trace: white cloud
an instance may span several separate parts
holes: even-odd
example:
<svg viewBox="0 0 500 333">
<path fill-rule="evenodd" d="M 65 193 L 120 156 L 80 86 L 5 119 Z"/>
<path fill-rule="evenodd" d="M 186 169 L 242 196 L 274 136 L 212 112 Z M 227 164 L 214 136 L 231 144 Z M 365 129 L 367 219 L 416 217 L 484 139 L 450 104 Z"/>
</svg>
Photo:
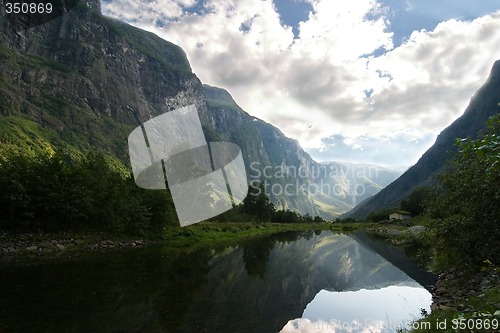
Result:
<svg viewBox="0 0 500 333">
<path fill-rule="evenodd" d="M 321 333 L 325 332 L 342 333 L 381 333 L 390 325 L 382 320 L 366 321 L 339 322 L 335 321 L 328 322 L 321 320 L 315 321 L 305 318 L 300 318 L 298 319 L 290 320 L 282 329 L 279 333 Z"/>
<path fill-rule="evenodd" d="M 392 132 L 411 132 L 414 137 L 425 137 L 442 129 L 463 112 L 471 96 L 485 80 L 493 61 L 500 58 L 500 12 L 468 22 L 453 20 L 442 22 L 432 31 L 416 31 L 403 45 L 393 48 L 392 33 L 388 31 L 387 11 L 374 0 L 362 0 L 354 2 L 335 0 L 307 0 L 314 6 L 308 20 L 300 23 L 300 34 L 295 40 L 291 27 L 282 26 L 276 9 L 271 0 L 206 0 L 204 15 L 188 14 L 183 11 L 183 5 L 194 5 L 193 1 L 167 0 L 146 1 L 114 0 L 103 4 L 103 13 L 120 18 L 151 31 L 172 42 L 179 44 L 187 53 L 193 69 L 203 82 L 226 88 L 246 111 L 277 126 L 287 135 L 298 139 L 305 148 L 322 147 L 322 139 L 335 133 L 354 138 L 363 136 L 380 137 Z M 385 54 L 378 57 L 366 55 L 385 48 Z M 156 19 L 166 23 L 163 29 L 154 24 Z M 372 91 L 369 98 L 365 91 Z"/>
<path fill-rule="evenodd" d="M 309 151 L 312 157 L 318 161 L 342 161 L 374 164 L 382 166 L 400 166 L 404 167 L 416 162 L 434 140 L 433 136 L 429 134 L 422 136 L 418 133 L 412 133 L 412 131 L 400 131 L 398 132 L 388 132 L 379 136 L 374 136 L 364 135 L 356 137 L 346 137 L 341 134 L 336 134 L 322 139 L 322 145 L 318 148 L 311 148 Z"/>
<path fill-rule="evenodd" d="M 480 18 L 470 22 L 452 20 L 439 24 L 434 31 L 414 32 L 406 43 L 382 56 L 371 61 L 369 66 L 390 73 L 394 79 L 375 90 L 373 99 L 372 112 L 378 120 L 398 123 L 407 127 L 431 130 L 444 127 L 463 112 L 473 94 L 484 82 L 494 61 L 500 58 L 500 51 L 493 46 L 500 44 L 500 11 L 493 15 Z"/>
<path fill-rule="evenodd" d="M 309 20 L 300 24 L 300 32 L 299 39 L 294 45 L 294 49 L 297 53 L 332 63 L 347 61 L 372 52 L 381 47 L 388 49 L 392 48 L 392 33 L 386 31 L 386 23 L 383 16 L 384 12 L 383 8 L 374 0 L 343 1 L 339 0 L 312 0 L 314 13 L 310 15 Z M 367 19 L 367 15 L 380 16 L 376 19 Z"/>
<path fill-rule="evenodd" d="M 184 12 L 182 7 L 188 7 L 193 6 L 196 2 L 196 0 L 161 0 L 143 1 L 122 0 L 118 1 L 103 1 L 102 6 L 105 10 L 106 14 L 137 25 L 139 26 L 151 24 L 157 20 L 167 20 L 167 19 L 181 16 Z"/>
</svg>

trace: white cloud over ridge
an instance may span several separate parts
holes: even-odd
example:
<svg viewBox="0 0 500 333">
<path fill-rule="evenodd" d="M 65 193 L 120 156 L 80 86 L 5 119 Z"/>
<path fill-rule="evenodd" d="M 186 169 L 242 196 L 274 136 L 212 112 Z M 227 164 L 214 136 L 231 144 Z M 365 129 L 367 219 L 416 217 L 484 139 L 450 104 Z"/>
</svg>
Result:
<svg viewBox="0 0 500 333">
<path fill-rule="evenodd" d="M 440 23 L 433 31 L 416 31 L 402 44 L 394 48 L 387 7 L 383 7 L 375 0 L 346 1 L 334 0 L 307 0 L 313 7 L 307 20 L 299 23 L 299 36 L 295 38 L 291 27 L 282 25 L 276 8 L 271 0 L 206 0 L 202 12 L 194 13 L 186 10 L 197 4 L 195 0 L 162 0 L 148 1 L 115 0 L 102 3 L 104 13 L 153 32 L 166 39 L 179 45 L 186 51 L 194 71 L 204 83 L 226 88 L 246 111 L 280 128 L 286 135 L 298 139 L 304 148 L 334 152 L 334 147 L 325 146 L 326 138 L 337 135 L 353 139 L 363 137 L 377 138 L 385 136 L 428 138 L 430 132 L 435 135 L 463 112 L 471 96 L 485 80 L 494 61 L 500 58 L 500 11 L 471 21 L 450 20 Z M 399 162 L 405 164 L 414 162 L 419 156 Z M 429 146 L 427 139 L 426 144 L 421 153 Z"/>
</svg>

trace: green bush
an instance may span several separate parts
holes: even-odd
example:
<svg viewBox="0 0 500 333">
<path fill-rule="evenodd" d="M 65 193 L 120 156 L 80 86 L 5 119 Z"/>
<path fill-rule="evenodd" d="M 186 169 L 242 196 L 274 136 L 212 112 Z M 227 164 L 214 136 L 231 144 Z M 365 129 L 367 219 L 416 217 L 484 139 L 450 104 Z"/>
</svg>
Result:
<svg viewBox="0 0 500 333">
<path fill-rule="evenodd" d="M 60 152 L 52 153 L 27 153 L 16 150 L 1 150 L 0 161 L 0 225 L 16 228 L 39 228 L 56 230 L 81 228 L 102 229 L 131 232 L 147 229 L 160 229 L 165 225 L 178 223 L 171 196 L 168 191 L 150 191 L 137 187 L 130 173 L 126 173 L 114 164 L 113 159 L 101 153 L 89 153 L 81 159 L 74 159 Z"/>
<path fill-rule="evenodd" d="M 430 206 L 430 214 L 434 218 L 431 226 L 431 230 L 439 255 L 449 257 L 451 261 L 459 260 L 464 263 L 470 264 L 479 263 L 488 258 L 498 266 L 500 262 L 500 230 L 498 226 L 500 218 L 500 114 L 489 119 L 486 133 L 481 133 L 477 139 L 465 139 L 457 141 L 459 150 L 447 172 L 439 176 L 439 183 L 436 189 L 436 198 Z"/>
</svg>

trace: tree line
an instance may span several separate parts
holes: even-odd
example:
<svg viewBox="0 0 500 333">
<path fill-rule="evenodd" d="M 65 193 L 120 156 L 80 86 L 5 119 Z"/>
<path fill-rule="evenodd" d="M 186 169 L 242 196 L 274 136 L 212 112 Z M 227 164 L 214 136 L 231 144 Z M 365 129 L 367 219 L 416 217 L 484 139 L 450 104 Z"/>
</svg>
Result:
<svg viewBox="0 0 500 333">
<path fill-rule="evenodd" d="M 211 219 L 211 221 L 224 222 L 263 222 L 286 223 L 318 223 L 325 222 L 325 220 L 319 216 L 312 216 L 308 214 L 303 215 L 289 209 L 276 209 L 275 205 L 271 202 L 263 184 L 261 183 L 256 186 L 256 184 L 248 187 L 248 194 L 241 204 L 231 210 L 224 213 Z"/>
<path fill-rule="evenodd" d="M 137 186 L 130 171 L 117 160 L 101 152 L 90 152 L 83 156 L 75 157 L 63 151 L 27 151 L 0 147 L 0 228 L 57 230 L 76 229 L 89 229 L 136 233 L 145 230 L 160 231 L 163 227 L 179 225 L 172 198 L 168 190 L 146 190 Z M 290 210 L 276 210 L 263 189 L 257 194 L 255 188 L 249 187 L 249 194 L 242 204 L 223 214 L 212 219 L 213 221 L 250 222 L 274 222 L 291 223 L 324 221 L 318 217 L 303 216 Z"/>
<path fill-rule="evenodd" d="M 115 230 L 125 232 L 135 232 L 146 229 L 159 229 L 169 224 L 173 225 L 178 222 L 171 197 L 167 191 L 150 191 L 139 188 L 135 183 L 130 173 L 118 168 L 119 162 L 102 153 L 89 153 L 85 156 L 74 158 L 60 151 L 52 152 L 31 152 L 3 149 L 0 154 L 0 226 L 4 228 L 42 228 L 46 230 L 79 229 Z"/>
</svg>

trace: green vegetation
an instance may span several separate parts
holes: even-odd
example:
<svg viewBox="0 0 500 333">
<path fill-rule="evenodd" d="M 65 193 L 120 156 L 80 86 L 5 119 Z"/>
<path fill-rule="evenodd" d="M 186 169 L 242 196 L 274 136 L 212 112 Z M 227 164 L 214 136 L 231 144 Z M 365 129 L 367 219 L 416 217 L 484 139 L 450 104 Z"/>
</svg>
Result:
<svg viewBox="0 0 500 333">
<path fill-rule="evenodd" d="M 53 144 L 58 142 L 57 137 L 57 133 L 53 130 L 44 128 L 33 122 L 24 118 L 8 116 L 0 116 L 0 152 L 6 149 L 13 150 L 30 155 L 32 151 L 43 152 L 53 152 Z"/>
<path fill-rule="evenodd" d="M 24 229 L 34 229 L 41 228 L 45 230 L 92 229 L 131 233 L 140 233 L 150 230 L 159 230 L 168 224 L 177 224 L 172 201 L 167 191 L 147 191 L 136 186 L 130 174 L 113 158 L 100 153 L 90 153 L 77 160 L 59 151 L 41 153 L 34 151 L 28 153 L 4 148 L 0 155 L 0 186 L 3 190 L 0 194 L 0 224 L 1 228 Z"/>
<path fill-rule="evenodd" d="M 500 115 L 489 118 L 487 132 L 481 134 L 477 140 L 466 139 L 456 142 L 460 149 L 448 171 L 439 176 L 439 184 L 435 189 L 435 193 L 429 205 L 429 213 L 433 219 L 431 226 L 433 241 L 438 254 L 442 258 L 446 256 L 447 260 L 443 264 L 451 264 L 460 263 L 469 267 L 478 268 L 484 260 L 488 259 L 496 266 L 500 266 L 500 230 L 498 226 L 500 218 Z"/>
<path fill-rule="evenodd" d="M 488 120 L 486 132 L 480 133 L 477 139 L 469 139 L 457 140 L 456 144 L 459 150 L 445 172 L 438 176 L 438 185 L 418 189 L 400 205 L 413 213 L 423 214 L 421 218 L 429 229 L 424 242 L 432 248 L 434 269 L 444 274 L 438 283 L 437 291 L 438 297 L 446 301 L 437 303 L 437 308 L 423 319 L 415 323 L 415 332 L 490 332 L 494 330 L 491 323 L 500 321 L 499 301 L 500 293 L 498 279 L 500 272 L 500 230 L 498 226 L 500 219 L 500 115 L 495 115 Z"/>
<path fill-rule="evenodd" d="M 383 210 L 379 211 L 370 213 L 367 217 L 367 221 L 372 222 L 378 222 L 385 221 L 389 219 L 390 210 Z"/>
<path fill-rule="evenodd" d="M 425 319 L 413 323 L 414 330 L 410 331 L 415 333 L 420 332 L 426 333 L 431 332 L 441 333 L 445 332 L 472 332 L 477 333 L 482 332 L 486 333 L 497 332 L 500 327 L 500 311 L 492 312 L 486 311 L 482 312 L 476 311 L 466 315 L 463 313 L 449 309 L 429 314 L 422 312 L 426 317 Z M 490 298 L 498 300 L 499 295 L 497 290 L 496 293 L 482 297 L 483 301 Z M 399 332 L 405 332 L 407 331 L 401 330 Z"/>
<path fill-rule="evenodd" d="M 424 213 L 425 206 L 427 201 L 432 195 L 430 187 L 418 187 L 405 199 L 401 201 L 400 208 L 404 211 L 406 211 L 410 213 L 414 216 L 420 215 Z"/>
<path fill-rule="evenodd" d="M 241 204 L 233 209 L 211 219 L 209 221 L 224 222 L 262 222 L 285 223 L 321 223 L 326 221 L 319 216 L 311 217 L 309 214 L 303 215 L 288 209 L 284 210 L 277 210 L 267 194 L 264 186 L 261 182 L 258 187 L 254 184 L 248 187 L 248 194 Z"/>
<path fill-rule="evenodd" d="M 424 313 L 425 318 L 415 323 L 414 332 L 489 332 L 493 330 L 477 326 L 494 320 L 500 321 L 499 301 L 500 291 L 499 279 L 500 271 L 500 230 L 498 226 L 500 218 L 500 115 L 495 115 L 488 120 L 486 131 L 480 133 L 476 139 L 469 138 L 457 140 L 456 145 L 458 151 L 443 173 L 437 176 L 437 184 L 418 188 L 400 203 L 399 209 L 410 212 L 414 217 L 408 221 L 391 222 L 385 229 L 375 224 L 374 231 L 384 231 L 394 244 L 404 243 L 408 237 L 402 228 L 403 225 L 421 225 L 426 227 L 426 231 L 416 239 L 421 248 L 420 258 L 424 258 L 434 271 L 441 272 L 442 278 L 438 281 L 435 308 L 431 314 Z M 371 213 L 367 218 L 368 222 L 387 222 L 390 209 Z M 476 323 L 473 329 L 457 326 L 464 322 L 468 324 Z M 443 329 L 445 320 L 447 328 Z"/>
<path fill-rule="evenodd" d="M 228 92 L 223 89 L 215 87 L 210 86 L 205 84 L 203 85 L 204 89 L 207 99 L 207 103 L 209 107 L 216 108 L 221 108 L 227 110 L 233 110 L 239 112 L 243 111 L 236 103 Z"/>
<path fill-rule="evenodd" d="M 190 249 L 209 244 L 218 244 L 235 242 L 244 239 L 279 233 L 288 231 L 315 230 L 332 230 L 332 225 L 324 223 L 312 225 L 309 223 L 267 223 L 229 222 L 225 223 L 209 222 L 204 222 L 183 228 L 179 227 L 169 227 L 161 234 L 161 238 L 168 247 L 179 248 L 189 247 Z M 337 230 L 344 230 L 339 228 Z"/>
<path fill-rule="evenodd" d="M 157 191 L 141 189 L 135 183 L 128 168 L 115 158 L 101 153 L 76 153 L 56 149 L 44 141 L 37 145 L 19 146 L 4 144 L 0 147 L 0 186 L 3 190 L 0 194 L 0 229 L 57 231 L 70 230 L 92 230 L 143 235 L 147 234 L 152 238 L 162 238 L 172 231 L 164 228 L 179 226 L 172 199 L 168 191 Z M 222 222 L 279 222 L 296 223 L 325 222 L 319 217 L 302 216 L 292 211 L 276 211 L 262 186 L 258 188 L 249 187 L 249 194 L 241 205 L 211 220 Z M 21 134 L 31 132 L 22 130 Z M 40 129 L 34 126 L 33 130 Z"/>
<path fill-rule="evenodd" d="M 224 109 L 240 111 L 240 109 L 236 107 L 238 106 L 232 101 L 229 101 L 225 99 L 212 99 L 208 101 L 208 105 L 213 108 L 220 108 Z"/>
<path fill-rule="evenodd" d="M 377 222 L 388 221 L 390 213 L 394 212 L 398 212 L 402 214 L 409 214 L 412 216 L 419 216 L 425 213 L 425 210 L 434 196 L 434 193 L 432 187 L 417 187 L 408 197 L 401 201 L 400 205 L 398 209 L 386 209 L 372 212 L 367 216 L 366 220 L 372 222 Z"/>
<path fill-rule="evenodd" d="M 187 74 L 191 73 L 191 69 L 183 50 L 178 46 L 163 40 L 154 34 L 131 26 L 110 18 L 103 17 L 103 19 L 114 33 L 124 39 L 129 44 L 142 54 L 147 56 L 159 63 L 163 65 L 163 73 L 178 72 L 178 73 Z"/>
</svg>

